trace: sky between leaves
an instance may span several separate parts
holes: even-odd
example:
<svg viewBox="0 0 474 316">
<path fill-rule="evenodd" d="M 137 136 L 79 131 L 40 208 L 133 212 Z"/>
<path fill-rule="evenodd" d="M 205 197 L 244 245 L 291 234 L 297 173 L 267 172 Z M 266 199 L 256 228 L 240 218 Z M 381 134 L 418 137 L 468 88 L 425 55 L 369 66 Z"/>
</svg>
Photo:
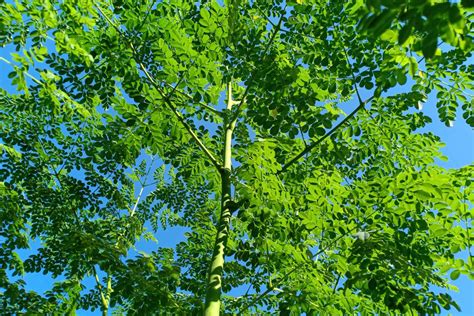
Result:
<svg viewBox="0 0 474 316">
<path fill-rule="evenodd" d="M 438 161 L 440 165 L 446 168 L 456 168 L 474 163 L 474 135 L 472 130 L 461 118 L 455 122 L 453 128 L 448 128 L 438 120 L 434 103 L 426 103 L 423 111 L 433 118 L 433 123 L 429 125 L 426 129 L 431 131 L 440 136 L 447 146 L 443 149 L 443 153 L 450 159 L 446 162 Z M 460 292 L 452 294 L 454 300 L 458 302 L 463 311 L 462 313 L 452 312 L 450 313 L 454 315 L 474 315 L 474 302 L 471 297 L 474 292 L 474 282 L 463 275 L 452 283 L 459 287 Z M 180 229 L 172 229 L 158 236 L 160 246 L 171 247 L 181 240 L 184 231 Z M 46 276 L 39 274 L 25 276 L 28 280 L 28 285 L 31 289 L 40 291 L 49 287 L 50 279 Z M 0 77 L 0 87 L 13 92 L 14 88 L 11 87 L 10 80 L 5 75 Z M 0 57 L 11 60 L 10 54 L 12 50 L 8 48 L 0 48 Z M 9 65 L 0 60 L 0 73 L 5 74 L 9 73 L 11 69 Z M 153 246 L 148 243 L 143 243 L 142 251 L 151 251 Z M 89 313 L 79 312 L 78 315 L 94 315 L 94 312 Z M 451 312 L 442 311 L 445 316 Z"/>
<path fill-rule="evenodd" d="M 474 163 L 474 134 L 471 128 L 461 119 L 455 122 L 453 127 L 449 128 L 439 121 L 434 104 L 432 101 L 425 104 L 423 111 L 433 118 L 433 123 L 425 128 L 426 131 L 431 131 L 438 135 L 446 145 L 442 150 L 444 154 L 448 157 L 448 161 L 438 161 L 438 164 L 446 168 L 457 168 Z M 474 315 L 474 302 L 471 296 L 474 291 L 474 282 L 463 275 L 458 279 L 451 282 L 459 288 L 459 293 L 452 293 L 453 299 L 457 301 L 462 309 L 462 312 L 452 311 L 443 311 L 443 315 Z M 183 235 L 186 230 L 179 228 L 173 228 L 158 235 L 159 245 L 163 247 L 173 247 L 185 237 Z M 35 274 L 24 275 L 31 290 L 43 291 L 47 290 L 50 286 L 51 279 L 39 273 Z M 0 87 L 9 91 L 14 92 L 15 88 L 11 86 L 10 80 L 5 76 L 0 76 Z M 146 252 L 154 250 L 156 244 L 142 241 L 137 244 L 138 248 Z M 0 57 L 11 60 L 10 52 L 14 51 L 10 48 L 0 48 Z M 11 72 L 11 67 L 1 60 L 0 65 L 0 73 L 4 74 Z M 93 315 L 97 312 L 90 312 L 80 311 L 77 315 Z M 28 254 L 28 250 L 24 252 L 25 258 Z"/>
</svg>

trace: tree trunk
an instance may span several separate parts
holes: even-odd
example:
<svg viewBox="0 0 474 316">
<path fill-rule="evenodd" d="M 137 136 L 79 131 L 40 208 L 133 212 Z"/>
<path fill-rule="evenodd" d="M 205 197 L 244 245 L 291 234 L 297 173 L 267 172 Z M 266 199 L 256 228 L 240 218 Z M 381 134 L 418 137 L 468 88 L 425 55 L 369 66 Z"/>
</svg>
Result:
<svg viewBox="0 0 474 316">
<path fill-rule="evenodd" d="M 232 135 L 235 124 L 226 120 L 224 124 L 226 128 L 225 130 L 224 149 L 223 158 L 224 164 L 221 173 L 221 210 L 216 239 L 213 251 L 212 260 L 209 271 L 207 287 L 205 308 L 203 314 L 206 316 L 214 316 L 219 315 L 220 309 L 220 300 L 222 289 L 222 279 L 225 255 L 225 250 L 229 233 L 232 211 L 230 206 L 232 201 L 231 194 L 231 183 L 230 179 L 232 164 L 231 160 L 232 156 Z M 231 84 L 229 82 L 227 90 L 227 109 L 230 114 L 233 105 Z"/>
</svg>

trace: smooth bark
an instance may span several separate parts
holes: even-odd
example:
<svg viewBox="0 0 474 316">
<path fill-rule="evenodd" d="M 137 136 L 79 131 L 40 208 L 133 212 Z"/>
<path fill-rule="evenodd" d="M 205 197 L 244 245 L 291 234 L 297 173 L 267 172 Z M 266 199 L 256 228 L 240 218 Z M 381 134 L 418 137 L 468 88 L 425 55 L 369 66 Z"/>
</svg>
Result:
<svg viewBox="0 0 474 316">
<path fill-rule="evenodd" d="M 224 266 L 225 255 L 225 251 L 229 233 L 230 225 L 230 221 L 232 213 L 231 207 L 232 203 L 231 190 L 231 183 L 230 179 L 232 164 L 232 136 L 235 125 L 235 122 L 225 121 L 225 131 L 223 159 L 224 163 L 223 167 L 220 171 L 221 175 L 221 211 L 217 231 L 216 239 L 213 251 L 212 259 L 209 271 L 209 275 L 208 279 L 204 315 L 209 316 L 214 316 L 219 315 L 221 302 L 220 300 L 222 289 L 222 278 Z M 229 83 L 227 90 L 227 109 L 230 113 L 233 104 L 231 83 Z"/>
</svg>

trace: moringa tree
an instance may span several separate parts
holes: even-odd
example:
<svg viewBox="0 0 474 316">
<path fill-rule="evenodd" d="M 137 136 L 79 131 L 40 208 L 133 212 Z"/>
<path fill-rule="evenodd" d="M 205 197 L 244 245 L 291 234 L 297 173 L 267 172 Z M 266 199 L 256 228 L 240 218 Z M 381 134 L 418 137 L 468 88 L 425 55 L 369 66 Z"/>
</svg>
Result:
<svg viewBox="0 0 474 316">
<path fill-rule="evenodd" d="M 422 1 L 411 7 L 389 6 L 393 1 L 370 2 L 367 6 L 361 1 L 227 1 L 159 1 L 19 0 L 0 4 L 0 42 L 3 52 L 11 52 L 11 58 L 0 57 L 12 69 L 8 76 L 17 91 L 1 90 L 0 105 L 0 243 L 0 307 L 6 314 L 74 314 L 76 310 L 101 310 L 103 314 L 157 315 L 166 314 L 315 314 L 392 313 L 433 314 L 457 305 L 447 293 L 439 293 L 434 287 L 452 289 L 446 274 L 455 280 L 461 274 L 473 275 L 472 238 L 473 167 L 447 170 L 436 165 L 442 143 L 436 135 L 418 131 L 432 121 L 419 109 L 435 95 L 440 119 L 449 126 L 455 120 L 458 104 L 462 104 L 464 120 L 473 127 L 473 66 L 470 62 L 472 35 L 472 11 L 467 0 L 457 4 Z M 176 225 L 187 237 L 173 248 L 157 247 L 145 252 L 136 241 L 172 238 L 162 232 Z M 36 272 L 46 274 L 55 281 L 45 293 L 32 292 L 22 276 Z"/>
</svg>

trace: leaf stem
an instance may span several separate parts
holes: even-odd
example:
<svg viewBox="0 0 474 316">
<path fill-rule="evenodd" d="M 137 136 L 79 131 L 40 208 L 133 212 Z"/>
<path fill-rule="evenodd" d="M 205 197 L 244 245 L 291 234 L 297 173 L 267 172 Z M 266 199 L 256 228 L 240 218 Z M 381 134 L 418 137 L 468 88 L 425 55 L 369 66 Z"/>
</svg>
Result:
<svg viewBox="0 0 474 316">
<path fill-rule="evenodd" d="M 150 165 L 147 171 L 146 172 L 144 181 L 141 181 L 141 179 L 139 179 L 139 182 L 141 186 L 141 188 L 135 203 L 132 209 L 130 210 L 128 206 L 126 207 L 129 209 L 130 213 L 130 217 L 133 217 L 135 213 L 138 206 L 140 200 L 144 191 L 145 187 L 147 187 L 146 182 L 153 166 L 154 160 L 155 162 L 155 158 L 154 156 L 151 160 Z"/>
</svg>

